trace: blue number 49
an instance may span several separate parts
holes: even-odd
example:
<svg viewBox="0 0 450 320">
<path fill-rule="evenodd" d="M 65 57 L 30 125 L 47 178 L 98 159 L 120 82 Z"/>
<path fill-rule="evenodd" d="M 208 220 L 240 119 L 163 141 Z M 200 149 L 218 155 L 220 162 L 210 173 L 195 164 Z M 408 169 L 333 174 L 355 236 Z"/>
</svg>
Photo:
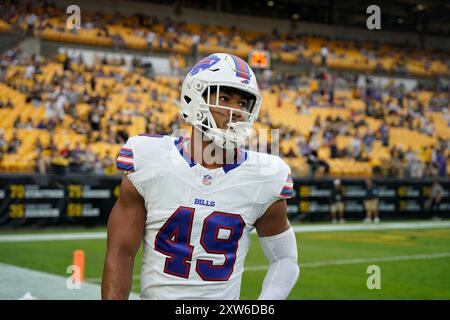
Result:
<svg viewBox="0 0 450 320">
<path fill-rule="evenodd" d="M 213 265 L 213 260 L 208 260 L 200 259 L 196 261 L 196 271 L 204 281 L 224 281 L 228 280 L 232 273 L 236 259 L 236 254 L 238 247 L 238 242 L 242 235 L 246 224 L 240 215 L 215 211 L 205 218 L 203 225 L 200 242 L 205 251 L 212 254 L 223 254 L 225 259 L 223 265 Z M 164 272 L 179 277 L 188 278 L 191 265 L 192 254 L 194 247 L 190 245 L 190 240 L 195 209 L 181 206 L 175 211 L 159 231 L 155 239 L 155 250 L 167 256 L 165 263 Z M 224 239 L 219 238 L 219 230 L 229 230 L 228 238 Z"/>
</svg>

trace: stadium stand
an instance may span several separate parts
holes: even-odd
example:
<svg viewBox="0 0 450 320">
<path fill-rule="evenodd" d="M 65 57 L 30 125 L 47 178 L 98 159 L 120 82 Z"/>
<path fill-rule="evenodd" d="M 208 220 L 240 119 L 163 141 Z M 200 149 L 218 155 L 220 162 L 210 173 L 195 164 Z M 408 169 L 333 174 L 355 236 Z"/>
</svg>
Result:
<svg viewBox="0 0 450 320">
<path fill-rule="evenodd" d="M 203 25 L 196 23 L 176 22 L 168 17 L 158 17 L 126 16 L 118 13 L 113 15 L 99 12 L 83 12 L 84 26 L 79 30 L 66 30 L 66 15 L 62 9 L 50 4 L 46 6 L 33 6 L 21 3 L 6 5 L 0 20 L 0 32 L 10 30 L 12 26 L 26 30 L 28 34 L 37 36 L 47 40 L 85 44 L 96 46 L 101 46 L 170 52 L 187 55 L 193 51 L 193 45 L 197 36 L 200 40 L 195 52 L 201 56 L 216 52 L 225 52 L 246 58 L 252 48 L 258 47 L 270 50 L 274 60 L 292 64 L 307 60 L 317 66 L 322 65 L 321 52 L 322 47 L 327 47 L 327 65 L 332 68 L 371 72 L 378 70 L 405 73 L 417 76 L 449 75 L 450 71 L 448 64 L 449 57 L 448 52 L 421 49 L 377 43 L 336 39 L 298 34 L 280 34 L 276 29 L 271 33 L 253 31 L 221 26 Z"/>
<path fill-rule="evenodd" d="M 394 82 L 382 85 L 373 82 L 367 73 L 376 70 L 387 72 L 402 72 L 412 77 L 449 75 L 449 53 L 370 42 L 330 39 L 322 37 L 237 30 L 230 27 L 173 22 L 170 18 L 117 15 L 95 12 L 84 12 L 82 30 L 67 31 L 62 10 L 52 5 L 32 7 L 8 3 L 0 15 L 0 33 L 20 28 L 30 36 L 47 40 L 149 52 L 160 52 L 170 55 L 171 76 L 148 76 L 145 65 L 136 57 L 130 66 L 122 59 L 99 58 L 91 65 L 84 62 L 82 56 L 72 57 L 64 53 L 52 58 L 26 54 L 19 48 L 10 49 L 1 56 L 0 103 L 0 171 L 5 172 L 45 172 L 55 170 L 112 174 L 116 172 L 113 163 L 120 146 L 130 136 L 142 133 L 169 133 L 184 126 L 172 101 L 178 98 L 182 75 L 194 59 L 215 52 L 227 52 L 246 58 L 253 47 L 270 50 L 273 60 L 287 65 L 306 62 L 316 66 L 316 71 L 299 75 L 290 75 L 278 70 L 259 73 L 264 102 L 256 128 L 275 128 L 280 130 L 280 152 L 297 175 L 322 175 L 416 177 L 447 176 L 449 167 L 450 117 L 448 110 L 450 96 L 448 87 L 432 89 L 410 88 Z M 329 51 L 324 65 L 320 52 L 324 46 Z M 366 81 L 364 86 L 357 85 L 360 77 Z"/>
</svg>

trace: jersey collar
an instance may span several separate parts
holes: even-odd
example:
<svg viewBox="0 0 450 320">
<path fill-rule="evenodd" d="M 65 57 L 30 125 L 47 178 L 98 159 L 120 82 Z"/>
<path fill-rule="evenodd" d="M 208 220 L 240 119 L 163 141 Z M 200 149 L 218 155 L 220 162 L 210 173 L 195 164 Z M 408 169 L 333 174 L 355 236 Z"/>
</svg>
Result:
<svg viewBox="0 0 450 320">
<path fill-rule="evenodd" d="M 178 137 L 174 142 L 174 143 L 180 154 L 185 160 L 189 165 L 191 168 L 197 164 L 197 163 L 188 153 L 184 146 L 184 143 L 190 138 L 184 137 Z M 236 159 L 234 163 L 228 164 L 222 167 L 222 168 L 226 174 L 227 173 L 241 165 L 246 159 L 247 161 L 248 153 L 243 149 L 238 149 Z"/>
<path fill-rule="evenodd" d="M 226 164 L 223 168 L 224 172 L 227 173 L 232 170 L 236 168 L 242 164 L 246 159 L 247 161 L 248 153 L 243 149 L 238 149 L 237 152 L 237 156 L 235 162 L 230 164 Z"/>
<path fill-rule="evenodd" d="M 195 166 L 197 164 L 193 158 L 187 153 L 184 146 L 184 142 L 188 140 L 188 138 L 184 137 L 180 137 L 176 139 L 174 143 L 180 154 L 186 161 L 189 165 L 191 167 Z"/>
</svg>

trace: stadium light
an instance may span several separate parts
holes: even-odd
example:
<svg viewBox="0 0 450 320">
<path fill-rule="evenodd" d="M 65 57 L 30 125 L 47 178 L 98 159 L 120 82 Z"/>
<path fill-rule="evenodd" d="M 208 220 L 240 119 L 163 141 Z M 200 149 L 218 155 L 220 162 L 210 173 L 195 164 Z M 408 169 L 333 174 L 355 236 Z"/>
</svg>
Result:
<svg viewBox="0 0 450 320">
<path fill-rule="evenodd" d="M 421 4 L 417 4 L 416 6 L 416 10 L 418 11 L 422 11 L 425 10 L 426 6 L 425 8 L 425 5 Z"/>
<path fill-rule="evenodd" d="M 275 4 L 274 1 L 268 1 L 267 4 L 267 6 L 272 7 L 274 7 Z"/>
</svg>

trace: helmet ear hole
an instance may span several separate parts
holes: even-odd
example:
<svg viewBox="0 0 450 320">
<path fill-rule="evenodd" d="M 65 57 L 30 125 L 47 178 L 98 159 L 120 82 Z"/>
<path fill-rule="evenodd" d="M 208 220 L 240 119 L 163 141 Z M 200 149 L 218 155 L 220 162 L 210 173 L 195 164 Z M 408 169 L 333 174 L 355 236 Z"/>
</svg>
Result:
<svg viewBox="0 0 450 320">
<path fill-rule="evenodd" d="M 193 100 L 191 98 L 186 95 L 183 97 L 187 104 L 188 104 Z"/>
</svg>

